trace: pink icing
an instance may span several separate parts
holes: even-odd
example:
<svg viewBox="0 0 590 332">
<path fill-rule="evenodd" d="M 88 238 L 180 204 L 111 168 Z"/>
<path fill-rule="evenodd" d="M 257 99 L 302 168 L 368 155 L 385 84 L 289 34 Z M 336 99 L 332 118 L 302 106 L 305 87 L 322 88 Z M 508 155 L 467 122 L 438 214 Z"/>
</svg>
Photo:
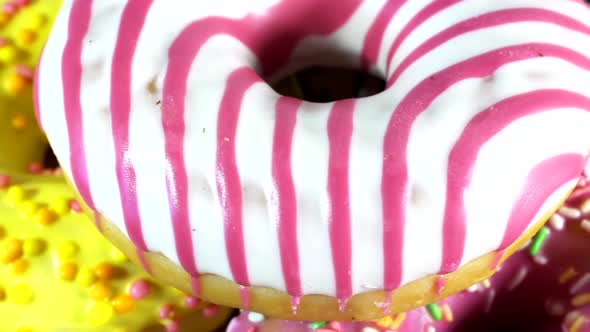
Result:
<svg viewBox="0 0 590 332">
<path fill-rule="evenodd" d="M 285 283 L 288 294 L 297 297 L 302 295 L 299 266 L 299 260 L 297 236 L 297 203 L 291 168 L 291 149 L 297 114 L 301 101 L 293 98 L 283 97 L 276 102 L 276 122 L 274 131 L 272 168 L 273 184 L 272 198 L 276 216 L 281 256 L 281 264 Z"/>
</svg>

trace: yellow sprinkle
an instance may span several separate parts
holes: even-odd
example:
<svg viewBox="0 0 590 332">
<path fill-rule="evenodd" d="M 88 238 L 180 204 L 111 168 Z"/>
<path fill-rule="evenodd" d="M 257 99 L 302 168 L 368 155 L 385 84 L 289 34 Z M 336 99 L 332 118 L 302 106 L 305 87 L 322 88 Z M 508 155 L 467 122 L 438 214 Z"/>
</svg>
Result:
<svg viewBox="0 0 590 332">
<path fill-rule="evenodd" d="M 0 261 L 4 264 L 8 264 L 13 262 L 20 258 L 23 254 L 23 241 L 18 239 L 8 239 L 1 244 L 0 249 Z"/>
<path fill-rule="evenodd" d="M 10 187 L 7 192 L 6 199 L 7 203 L 8 203 L 12 206 L 13 206 L 20 203 L 25 199 L 26 194 L 25 190 L 20 186 L 16 185 Z"/>
<path fill-rule="evenodd" d="M 27 270 L 28 264 L 26 260 L 21 258 L 17 260 L 11 264 L 11 272 L 14 274 L 18 275 L 22 274 Z"/>
<path fill-rule="evenodd" d="M 96 278 L 93 271 L 90 269 L 86 268 L 79 270 L 77 281 L 80 285 L 87 287 L 91 285 L 95 282 Z"/>
<path fill-rule="evenodd" d="M 570 327 L 569 332 L 579 332 L 581 328 L 585 321 L 585 320 L 584 316 L 580 315 L 578 315 Z"/>
<path fill-rule="evenodd" d="M 590 303 L 590 293 L 584 293 L 576 296 L 571 300 L 571 304 L 574 306 L 582 306 L 586 304 Z"/>
<path fill-rule="evenodd" d="M 125 294 L 121 294 L 119 295 L 113 299 L 112 304 L 114 308 L 117 313 L 124 313 L 128 312 L 133 309 L 134 304 L 133 300 L 129 295 Z"/>
<path fill-rule="evenodd" d="M 26 304 L 32 301 L 33 294 L 32 290 L 27 284 L 19 283 L 21 284 L 16 284 L 7 289 L 7 296 L 10 301 L 16 304 Z"/>
<path fill-rule="evenodd" d="M 68 214 L 70 210 L 70 206 L 69 201 L 63 198 L 57 198 L 51 202 L 50 207 L 57 215 L 62 216 Z"/>
<path fill-rule="evenodd" d="M 63 241 L 58 244 L 58 245 L 56 249 L 56 253 L 58 258 L 63 261 L 73 259 L 79 251 L 79 247 L 78 246 L 75 242 L 71 241 Z"/>
<path fill-rule="evenodd" d="M 37 34 L 33 31 L 29 29 L 22 29 L 17 32 L 15 38 L 17 42 L 20 46 L 25 47 L 29 45 L 35 41 L 37 36 Z"/>
<path fill-rule="evenodd" d="M 35 214 L 38 209 L 38 205 L 34 202 L 30 200 L 25 200 L 20 204 L 18 208 L 20 213 L 25 217 L 31 217 Z"/>
<path fill-rule="evenodd" d="M 89 297 L 94 300 L 97 301 L 107 301 L 111 295 L 111 291 L 109 287 L 106 283 L 100 281 L 95 283 L 90 287 L 89 292 Z"/>
<path fill-rule="evenodd" d="M 117 248 L 113 246 L 111 249 L 111 257 L 116 261 L 122 263 L 127 261 L 128 259 L 123 253 L 122 251 L 121 251 Z"/>
<path fill-rule="evenodd" d="M 445 304 L 442 305 L 442 311 L 443 317 L 446 322 L 453 322 L 454 318 L 453 312 L 452 311 L 449 305 L 445 303 Z"/>
<path fill-rule="evenodd" d="M 402 313 L 404 312 L 397 314 L 393 320 L 389 328 L 393 330 L 395 330 L 399 329 L 404 322 L 406 318 L 406 313 Z"/>
<path fill-rule="evenodd" d="M 76 264 L 70 263 L 64 263 L 59 266 L 58 271 L 58 277 L 62 280 L 66 281 L 70 281 L 75 279 L 78 268 Z"/>
<path fill-rule="evenodd" d="M 34 218 L 35 222 L 42 225 L 47 225 L 51 224 L 56 221 L 57 217 L 54 212 L 45 207 L 42 207 L 35 213 Z"/>
<path fill-rule="evenodd" d="M 114 311 L 112 305 L 106 302 L 97 302 L 92 301 L 88 305 L 86 309 L 86 317 L 88 321 L 91 325 L 98 326 L 106 324 L 113 317 Z"/>
<path fill-rule="evenodd" d="M 11 124 L 12 128 L 18 131 L 20 131 L 26 129 L 28 125 L 28 121 L 24 114 L 18 113 L 17 113 L 12 116 L 11 120 Z M 12 93 L 13 92 L 8 91 L 8 87 L 7 90 L 10 94 L 15 95 L 19 93 L 20 91 Z"/>
<path fill-rule="evenodd" d="M 571 266 L 563 272 L 559 277 L 559 282 L 560 284 L 564 284 L 568 282 L 578 274 L 574 267 Z"/>
<path fill-rule="evenodd" d="M 44 24 L 46 20 L 45 16 L 41 14 L 37 13 L 30 13 L 25 19 L 23 23 L 23 26 L 29 29 L 33 30 L 37 30 L 41 28 Z"/>
<path fill-rule="evenodd" d="M 29 239 L 26 239 L 23 244 L 23 250 L 26 256 L 36 256 L 40 254 L 44 251 L 45 247 L 45 245 L 44 241 L 39 239 L 33 238 Z"/>
<path fill-rule="evenodd" d="M 0 25 L 4 25 L 10 21 L 11 15 L 3 11 L 0 11 Z"/>
<path fill-rule="evenodd" d="M 393 319 L 389 316 L 385 316 L 377 321 L 377 325 L 381 327 L 386 329 L 389 328 L 393 321 Z"/>
<path fill-rule="evenodd" d="M 15 331 L 18 332 L 33 332 L 35 331 L 31 328 L 27 327 L 20 327 Z"/>
<path fill-rule="evenodd" d="M 6 45 L 0 48 L 0 62 L 2 62 L 6 64 L 10 64 L 14 63 L 18 55 L 18 54 L 17 50 L 12 46 L 10 45 Z"/>
</svg>

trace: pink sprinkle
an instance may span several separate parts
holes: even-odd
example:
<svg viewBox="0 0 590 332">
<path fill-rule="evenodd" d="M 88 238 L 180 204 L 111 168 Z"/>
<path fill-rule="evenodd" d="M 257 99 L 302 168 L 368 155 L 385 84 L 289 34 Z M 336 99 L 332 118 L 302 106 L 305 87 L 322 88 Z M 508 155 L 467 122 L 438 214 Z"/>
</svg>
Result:
<svg viewBox="0 0 590 332">
<path fill-rule="evenodd" d="M 387 291 L 385 294 L 385 301 L 383 302 L 382 311 L 384 315 L 389 315 L 391 307 L 391 300 L 393 293 L 393 291 Z"/>
<path fill-rule="evenodd" d="M 346 305 L 349 299 L 348 298 L 344 298 L 342 299 L 338 299 L 339 310 L 340 312 L 344 312 L 346 307 Z"/>
<path fill-rule="evenodd" d="M 435 283 L 435 294 L 436 296 L 440 296 L 444 287 L 445 283 L 445 281 L 444 277 L 440 276 L 437 276 Z"/>
<path fill-rule="evenodd" d="M 56 176 L 61 176 L 63 175 L 63 171 L 62 168 L 59 167 L 55 169 L 53 174 Z"/>
<path fill-rule="evenodd" d="M 0 174 L 0 189 L 6 189 L 10 186 L 11 182 L 11 180 L 10 176 L 6 175 Z"/>
<path fill-rule="evenodd" d="M 245 331 L 248 332 L 257 332 L 258 330 L 256 326 L 251 326 Z"/>
<path fill-rule="evenodd" d="M 180 324 L 178 321 L 174 320 L 166 324 L 166 331 L 169 332 L 176 332 L 180 331 Z"/>
<path fill-rule="evenodd" d="M 23 78 L 30 81 L 31 80 L 34 78 L 34 70 L 31 68 L 27 66 L 22 64 L 19 64 L 15 66 L 15 71 Z"/>
<path fill-rule="evenodd" d="M 166 304 L 161 306 L 158 311 L 158 315 L 160 318 L 161 319 L 166 319 L 172 316 L 173 313 L 175 308 L 174 307 L 174 306 L 170 304 Z"/>
<path fill-rule="evenodd" d="M 5 13 L 9 14 L 13 14 L 17 11 L 18 7 L 14 3 L 8 2 L 4 4 L 3 8 Z"/>
<path fill-rule="evenodd" d="M 77 200 L 73 199 L 70 202 L 70 208 L 72 212 L 78 213 L 82 212 L 82 209 L 80 204 Z"/>
<path fill-rule="evenodd" d="M 14 0 L 13 3 L 19 7 L 20 8 L 21 8 L 30 4 L 30 0 Z"/>
<path fill-rule="evenodd" d="M 336 331 L 341 331 L 342 329 L 341 323 L 337 321 L 332 321 L 329 323 L 329 327 Z"/>
<path fill-rule="evenodd" d="M 43 166 L 38 162 L 33 162 L 28 165 L 27 169 L 30 174 L 36 174 L 34 175 L 40 174 L 43 170 Z"/>
<path fill-rule="evenodd" d="M 291 306 L 293 315 L 296 315 L 297 313 L 298 308 L 300 304 L 300 296 L 292 296 L 291 299 Z"/>
<path fill-rule="evenodd" d="M 217 315 L 219 311 L 219 307 L 217 305 L 213 304 L 210 304 L 204 308 L 202 313 L 204 317 L 211 318 Z"/>
<path fill-rule="evenodd" d="M 201 302 L 199 298 L 192 296 L 186 296 L 184 300 L 185 306 L 188 308 L 193 309 L 197 307 L 200 303 Z"/>
<path fill-rule="evenodd" d="M 151 286 L 149 282 L 148 281 L 143 279 L 139 279 L 132 283 L 132 284 L 129 290 L 129 295 L 135 300 L 139 300 L 144 298 L 149 294 L 151 290 Z"/>
</svg>

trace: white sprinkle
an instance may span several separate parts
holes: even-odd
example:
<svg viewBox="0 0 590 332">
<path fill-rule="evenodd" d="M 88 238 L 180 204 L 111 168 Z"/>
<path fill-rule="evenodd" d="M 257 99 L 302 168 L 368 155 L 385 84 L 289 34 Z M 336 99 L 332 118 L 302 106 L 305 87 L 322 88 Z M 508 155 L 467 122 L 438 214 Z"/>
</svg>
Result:
<svg viewBox="0 0 590 332">
<path fill-rule="evenodd" d="M 585 178 L 584 178 L 580 180 L 578 184 L 579 187 L 583 187 L 587 185 L 588 184 L 588 180 Z"/>
<path fill-rule="evenodd" d="M 434 326 L 432 325 L 428 325 L 424 330 L 424 332 L 435 332 L 436 330 Z"/>
<path fill-rule="evenodd" d="M 485 305 L 485 311 L 484 311 L 486 314 L 490 312 L 491 310 L 492 305 L 495 298 L 495 290 L 493 289 L 491 289 L 488 294 Z"/>
<path fill-rule="evenodd" d="M 226 137 L 224 137 L 224 141 L 227 142 L 231 141 L 230 140 L 230 138 Z"/>
<path fill-rule="evenodd" d="M 249 312 L 248 315 L 248 320 L 253 323 L 259 323 L 263 321 L 264 321 L 265 317 L 261 314 L 256 312 Z"/>
<path fill-rule="evenodd" d="M 362 331 L 363 332 L 378 332 L 378 330 L 374 329 L 376 328 L 368 327 L 364 327 Z"/>
<path fill-rule="evenodd" d="M 486 279 L 482 281 L 482 284 L 484 288 L 489 288 L 491 287 L 491 283 L 489 279 Z"/>
<path fill-rule="evenodd" d="M 366 284 L 364 284 L 361 286 L 365 289 L 370 290 L 375 290 L 379 289 L 379 287 L 372 285 Z"/>
<path fill-rule="evenodd" d="M 576 294 L 580 291 L 589 283 L 590 283 L 590 273 L 586 273 L 581 277 L 574 283 L 570 289 L 570 294 L 572 295 Z"/>
<path fill-rule="evenodd" d="M 582 219 L 581 226 L 584 231 L 585 229 L 585 231 L 590 233 L 590 220 L 586 219 L 584 219 L 583 221 Z"/>
<path fill-rule="evenodd" d="M 479 290 L 479 285 L 477 284 L 475 284 L 467 288 L 467 290 L 468 292 L 473 293 Z"/>
<path fill-rule="evenodd" d="M 550 224 L 555 230 L 560 231 L 564 229 L 565 220 L 562 216 L 558 214 L 554 214 L 550 219 L 549 222 Z"/>
<path fill-rule="evenodd" d="M 589 198 L 585 200 L 584 200 L 580 206 L 580 211 L 583 213 L 581 214 L 586 214 L 590 213 L 590 198 Z"/>
<path fill-rule="evenodd" d="M 517 288 L 522 282 L 526 276 L 528 272 L 527 268 L 523 266 L 517 272 L 509 284 L 507 288 L 510 292 L 511 291 Z"/>
<path fill-rule="evenodd" d="M 548 261 L 547 257 L 543 255 L 539 254 L 535 256 L 534 257 L 533 259 L 537 264 L 542 265 L 546 265 Z"/>
<path fill-rule="evenodd" d="M 567 218 L 576 219 L 580 218 L 582 214 L 581 211 L 575 208 L 564 206 L 562 206 L 559 210 L 558 212 L 563 216 Z"/>
</svg>

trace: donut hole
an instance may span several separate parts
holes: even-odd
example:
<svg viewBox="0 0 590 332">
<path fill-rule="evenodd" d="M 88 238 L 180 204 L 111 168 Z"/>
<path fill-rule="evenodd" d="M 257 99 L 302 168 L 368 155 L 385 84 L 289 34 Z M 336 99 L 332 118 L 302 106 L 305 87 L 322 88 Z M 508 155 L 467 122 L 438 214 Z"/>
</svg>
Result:
<svg viewBox="0 0 590 332">
<path fill-rule="evenodd" d="M 331 102 L 344 99 L 368 97 L 384 91 L 386 83 L 384 79 L 373 74 L 354 69 L 313 66 L 303 69 L 275 82 L 268 82 L 273 89 L 278 93 L 284 96 L 289 96 L 311 102 L 322 103 Z"/>
</svg>

